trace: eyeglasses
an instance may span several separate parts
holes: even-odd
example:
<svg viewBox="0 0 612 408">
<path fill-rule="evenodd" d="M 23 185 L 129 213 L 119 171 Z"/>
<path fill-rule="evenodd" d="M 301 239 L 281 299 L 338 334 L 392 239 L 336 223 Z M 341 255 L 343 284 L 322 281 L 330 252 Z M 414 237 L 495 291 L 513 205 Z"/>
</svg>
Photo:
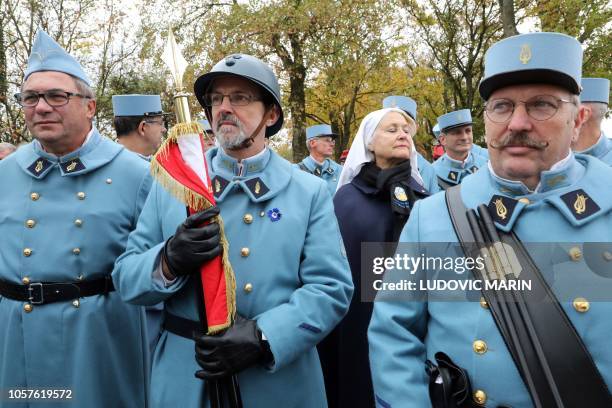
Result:
<svg viewBox="0 0 612 408">
<path fill-rule="evenodd" d="M 48 105 L 52 107 L 58 107 L 66 105 L 72 97 L 80 97 L 86 99 L 91 99 L 91 97 L 77 93 L 55 90 L 51 90 L 44 92 L 35 92 L 29 91 L 21 93 L 16 93 L 14 96 L 18 104 L 24 107 L 35 107 L 42 96 Z"/>
<path fill-rule="evenodd" d="M 249 94 L 237 92 L 236 93 L 226 94 L 212 92 L 204 95 L 204 102 L 206 106 L 218 106 L 222 104 L 225 97 L 228 97 L 231 105 L 234 106 L 245 106 L 250 104 L 251 102 L 261 100 L 256 97 Z"/>
<path fill-rule="evenodd" d="M 549 95 L 539 95 L 533 97 L 526 101 L 520 101 L 516 103 L 508 99 L 503 98 L 490 100 L 485 103 L 485 112 L 487 116 L 492 122 L 499 123 L 503 123 L 509 120 L 512 116 L 517 105 L 521 103 L 524 104 L 528 115 L 533 119 L 539 121 L 544 121 L 549 119 L 556 114 L 560 107 L 560 103 L 570 103 L 574 104 L 574 102 Z"/>
<path fill-rule="evenodd" d="M 162 120 L 144 120 L 144 123 L 151 124 L 156 124 L 160 126 L 165 126 L 165 122 Z"/>
<path fill-rule="evenodd" d="M 336 142 L 334 138 L 327 136 L 320 136 L 322 137 L 318 137 L 315 139 L 322 141 L 332 144 L 336 144 L 334 143 Z"/>
</svg>

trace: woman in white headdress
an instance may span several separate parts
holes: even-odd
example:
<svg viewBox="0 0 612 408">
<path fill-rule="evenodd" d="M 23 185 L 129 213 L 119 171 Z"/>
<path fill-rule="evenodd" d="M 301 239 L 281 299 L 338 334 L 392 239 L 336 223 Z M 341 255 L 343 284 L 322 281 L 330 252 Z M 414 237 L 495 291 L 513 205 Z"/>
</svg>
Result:
<svg viewBox="0 0 612 408">
<path fill-rule="evenodd" d="M 354 406 L 374 407 L 373 392 L 370 376 L 368 357 L 367 328 L 372 312 L 372 303 L 361 302 L 361 242 L 384 242 L 397 243 L 401 231 L 407 220 L 414 202 L 429 195 L 417 166 L 417 155 L 412 138 L 416 134 L 417 124 L 402 109 L 388 108 L 369 113 L 363 120 L 351 146 L 338 183 L 338 188 L 333 201 L 352 274 L 355 290 L 352 303 L 346 317 L 328 338 L 319 347 L 330 408 Z M 385 247 L 385 256 L 393 255 L 395 244 Z"/>
</svg>

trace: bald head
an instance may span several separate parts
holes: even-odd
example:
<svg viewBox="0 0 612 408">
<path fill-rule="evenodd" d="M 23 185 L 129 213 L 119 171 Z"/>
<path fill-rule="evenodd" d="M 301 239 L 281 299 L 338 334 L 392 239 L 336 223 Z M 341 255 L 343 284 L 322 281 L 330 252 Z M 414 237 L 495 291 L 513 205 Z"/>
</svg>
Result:
<svg viewBox="0 0 612 408">
<path fill-rule="evenodd" d="M 5 142 L 1 142 L 0 145 L 0 160 L 4 159 L 6 157 L 11 154 L 16 150 L 15 146 L 9 143 Z"/>
</svg>

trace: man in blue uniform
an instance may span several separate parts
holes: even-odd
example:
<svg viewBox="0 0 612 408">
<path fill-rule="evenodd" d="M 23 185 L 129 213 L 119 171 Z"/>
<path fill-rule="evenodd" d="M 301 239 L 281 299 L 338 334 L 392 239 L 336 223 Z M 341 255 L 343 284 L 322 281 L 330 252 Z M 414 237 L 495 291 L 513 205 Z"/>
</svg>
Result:
<svg viewBox="0 0 612 408">
<path fill-rule="evenodd" d="M 159 185 L 154 183 L 135 231 L 130 235 L 127 251 L 117 261 L 113 276 L 125 300 L 139 304 L 165 302 L 166 320 L 154 354 L 151 387 L 152 406 L 200 407 L 204 392 L 201 378 L 216 378 L 236 374 L 245 406 L 262 407 L 277 405 L 281 394 L 284 407 L 325 407 L 325 393 L 316 344 L 327 335 L 346 313 L 353 290 L 348 264 L 344 255 L 330 195 L 325 182 L 300 170 L 266 147 L 264 138 L 279 132 L 283 122 L 279 84 L 272 70 L 261 61 L 249 55 L 235 54 L 223 59 L 195 82 L 195 94 L 205 109 L 220 146 L 207 151 L 206 156 L 216 202 L 223 218 L 229 246 L 229 257 L 236 276 L 237 319 L 233 326 L 220 335 L 199 337 L 194 345 L 193 330 L 200 331 L 196 322 L 197 308 L 191 274 L 199 270 L 200 264 L 220 253 L 218 224 L 199 226 L 218 212 L 215 208 L 186 218 L 186 208 Z M 211 341 L 224 343 L 222 349 L 211 350 Z"/>
<path fill-rule="evenodd" d="M 161 100 L 159 95 L 146 95 L 133 94 L 129 95 L 113 95 L 112 99 L 114 119 L 113 123 L 117 134 L 117 141 L 127 149 L 140 155 L 144 158 L 150 161 L 150 157 L 155 153 L 161 144 L 163 136 L 166 131 L 161 104 Z"/>
<path fill-rule="evenodd" d="M 594 241 L 612 242 L 612 170 L 601 161 L 585 155 L 572 155 L 570 143 L 577 135 L 586 115 L 578 100 L 582 59 L 582 46 L 574 38 L 555 33 L 532 33 L 507 38 L 493 45 L 485 55 L 485 74 L 478 91 L 486 102 L 485 126 L 491 162 L 460 184 L 460 199 L 469 210 L 486 204 L 498 231 L 513 231 L 522 242 Z M 370 359 L 377 404 L 381 407 L 422 407 L 431 405 L 428 387 L 448 382 L 442 377 L 428 378 L 425 369 L 426 359 L 435 362 L 436 353 L 444 352 L 455 366 L 464 369 L 454 384 L 464 387 L 455 396 L 464 400 L 456 406 L 521 407 L 533 406 L 532 400 L 492 314 L 491 306 L 484 298 L 479 301 L 422 301 L 376 302 L 369 329 Z M 582 244 L 569 244 L 566 252 L 559 251 L 551 261 L 556 280 L 564 285 L 552 287 L 559 306 L 583 342 L 608 387 L 612 384 L 612 352 L 608 346 L 612 326 L 610 302 L 592 302 L 585 286 L 588 278 L 593 278 L 588 266 L 590 262 L 601 262 L 612 257 L 604 252 L 588 257 Z M 425 244 L 441 242 L 448 247 L 458 239 L 443 194 L 417 202 L 399 241 Z M 566 380 L 583 381 L 582 374 L 576 367 L 577 361 L 568 360 L 564 367 Z M 560 391 L 585 401 L 571 406 L 609 406 L 588 404 L 589 395 L 571 386 Z M 540 325 L 534 328 L 538 331 L 549 332 L 554 328 Z M 396 270 L 388 270 L 384 279 L 393 279 Z M 556 357 L 556 367 L 568 356 L 561 354 Z M 598 282 L 609 287 L 610 279 L 601 278 Z M 426 272 L 420 268 L 415 275 L 419 280 Z M 561 346 L 566 337 L 558 335 L 556 343 Z M 545 381 L 542 375 L 535 382 Z"/>
<path fill-rule="evenodd" d="M 612 141 L 602 132 L 601 125 L 603 120 L 608 110 L 610 80 L 603 78 L 582 78 L 582 85 L 583 89 L 580 95 L 581 104 L 585 107 L 587 118 L 581 129 L 579 138 L 573 143 L 572 148 L 576 153 L 587 154 L 597 158 L 603 161 L 609 165 L 612 165 Z"/>
<path fill-rule="evenodd" d="M 7 391 L 17 389 L 57 389 L 74 407 L 142 407 L 147 405 L 148 359 L 143 308 L 123 303 L 113 286 L 111 276 L 114 260 L 124 251 L 129 232 L 134 228 L 151 184 L 147 162 L 100 134 L 92 124 L 97 105 L 88 78 L 77 61 L 69 55 L 43 31 L 39 30 L 34 42 L 21 89 L 16 98 L 23 109 L 26 125 L 35 140 L 0 162 L 0 237 L 0 364 L 0 406 L 8 403 Z M 35 400 L 17 400 L 9 406 L 27 407 Z"/>
<path fill-rule="evenodd" d="M 117 135 L 117 142 L 129 150 L 135 153 L 148 162 L 161 144 L 163 136 L 166 132 L 160 95 L 152 95 L 130 94 L 128 95 L 113 95 L 112 100 L 114 118 L 113 122 Z M 153 350 L 161 329 L 163 303 L 151 306 L 147 306 L 145 310 L 147 322 L 147 335 L 151 352 Z"/>
<path fill-rule="evenodd" d="M 417 123 L 417 103 L 411 97 L 396 95 L 392 95 L 383 99 L 383 108 L 392 108 L 396 107 L 403 110 L 405 112 Z M 430 194 L 432 194 L 440 190 L 437 181 L 435 170 L 431 164 L 417 151 L 417 163 L 419 172 L 421 175 L 425 184 L 424 186 Z"/>
<path fill-rule="evenodd" d="M 324 124 L 312 125 L 306 129 L 306 140 L 307 148 L 310 154 L 299 163 L 297 165 L 300 169 L 321 178 L 326 181 L 331 197 L 335 194 L 340 174 L 342 170 L 342 166 L 331 159 L 334 151 L 335 141 L 338 135 L 332 132 L 331 126 Z"/>
<path fill-rule="evenodd" d="M 487 159 L 483 156 L 472 152 L 473 145 L 472 122 L 471 112 L 467 109 L 463 109 L 444 114 L 438 118 L 438 122 L 440 129 L 440 134 L 438 139 L 445 149 L 445 154 L 433 163 L 438 179 L 438 183 L 443 190 L 454 185 L 460 184 L 464 178 L 474 173 L 486 163 Z"/>
</svg>

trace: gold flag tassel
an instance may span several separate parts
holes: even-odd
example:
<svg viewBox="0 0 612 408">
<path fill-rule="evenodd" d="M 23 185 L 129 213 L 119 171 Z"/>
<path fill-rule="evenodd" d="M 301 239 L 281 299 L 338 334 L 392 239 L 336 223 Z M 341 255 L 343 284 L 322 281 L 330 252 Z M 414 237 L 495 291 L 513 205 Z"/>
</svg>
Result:
<svg viewBox="0 0 612 408">
<path fill-rule="evenodd" d="M 160 165 L 157 159 L 168 154 L 170 145 L 174 143 L 178 143 L 178 139 L 183 136 L 196 134 L 198 135 L 204 131 L 200 124 L 196 122 L 178 123 L 171 128 L 166 139 L 153 158 L 150 171 L 153 178 L 167 191 L 178 200 L 196 211 L 203 211 L 213 206 L 206 198 L 194 191 L 189 189 L 178 182 Z M 227 294 L 227 309 L 230 315 L 230 321 L 222 325 L 209 326 L 207 334 L 214 334 L 226 329 L 231 326 L 235 318 L 236 310 L 236 281 L 234 272 L 229 259 L 229 243 L 226 237 L 222 217 L 219 215 L 212 219 L 219 224 L 220 230 L 220 238 L 222 250 L 222 262 Z"/>
</svg>

